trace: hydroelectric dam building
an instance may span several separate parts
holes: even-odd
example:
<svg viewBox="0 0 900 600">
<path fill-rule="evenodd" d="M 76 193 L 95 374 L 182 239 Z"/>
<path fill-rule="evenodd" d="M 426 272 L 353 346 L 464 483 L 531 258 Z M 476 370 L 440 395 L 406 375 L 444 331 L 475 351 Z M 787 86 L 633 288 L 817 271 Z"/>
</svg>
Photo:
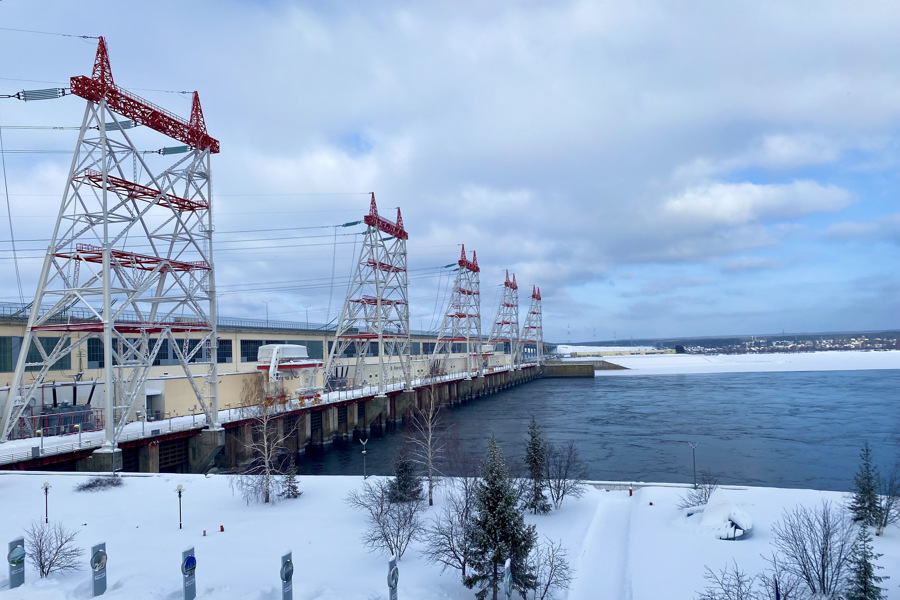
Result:
<svg viewBox="0 0 900 600">
<path fill-rule="evenodd" d="M 219 317 L 216 299 L 212 179 L 213 156 L 221 152 L 220 142 L 209 134 L 197 91 L 193 93 L 190 116 L 184 119 L 115 84 L 105 38 L 100 36 L 92 75 L 71 77 L 70 87 L 19 93 L 14 98 L 51 101 L 76 96 L 86 105 L 56 221 L 43 262 L 32 303 L 0 304 L 0 468 L 203 472 L 215 467 L 232 468 L 245 462 L 261 422 L 285 435 L 285 452 L 382 430 L 422 407 L 424 402 L 455 404 L 539 376 L 544 353 L 540 288 L 534 285 L 521 326 L 517 277 L 507 271 L 495 317 L 482 329 L 480 270 L 476 254 L 461 247 L 454 283 L 437 332 L 411 332 L 407 260 L 408 233 L 399 207 L 391 218 L 379 213 L 374 192 L 362 220 L 362 241 L 340 317 L 328 326 Z M 176 143 L 148 155 L 144 145 Z"/>
</svg>

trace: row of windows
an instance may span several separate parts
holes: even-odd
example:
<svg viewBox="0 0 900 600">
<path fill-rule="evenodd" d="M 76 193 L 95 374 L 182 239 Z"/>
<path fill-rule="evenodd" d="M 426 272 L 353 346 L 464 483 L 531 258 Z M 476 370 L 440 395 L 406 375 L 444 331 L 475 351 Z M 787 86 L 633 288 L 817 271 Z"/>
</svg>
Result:
<svg viewBox="0 0 900 600">
<path fill-rule="evenodd" d="M 242 339 L 239 346 L 240 362 L 256 362 L 259 347 L 268 344 L 277 344 L 292 343 L 306 345 L 309 358 L 323 360 L 324 344 L 320 341 L 249 340 Z M 0 336 L 0 372 L 12 372 L 15 368 L 23 339 L 23 337 Z M 97 338 L 92 338 L 87 341 L 86 347 L 87 369 L 104 369 L 105 363 L 103 341 Z M 157 366 L 179 365 L 175 351 L 169 339 L 163 339 L 153 364 Z M 219 339 L 216 358 L 218 364 L 234 363 L 233 343 L 231 339 Z M 410 353 L 417 357 L 423 350 L 426 355 L 433 352 L 434 343 L 410 342 Z M 51 370 L 71 370 L 72 355 L 66 355 L 51 368 Z M 38 338 L 46 352 L 50 352 L 57 343 L 60 338 Z M 208 362 L 208 350 L 205 346 L 197 352 L 191 362 Z M 39 351 L 33 346 L 28 355 L 29 362 L 36 362 L 40 360 Z M 187 340 L 187 347 L 181 346 L 183 352 L 188 353 L 195 348 L 200 340 Z M 378 349 L 377 344 L 370 344 L 369 356 L 377 356 Z M 465 344 L 454 344 L 453 352 L 465 352 Z M 355 349 L 351 344 L 343 355 L 355 357 Z M 156 343 L 157 339 L 149 339 L 151 349 Z M 330 351 L 334 342 L 328 342 L 328 350 Z M 119 348 L 119 342 L 114 340 L 115 348 Z M 36 366 L 28 369 L 35 370 Z M 132 341 L 137 345 L 137 340 Z"/>
<path fill-rule="evenodd" d="M 0 338 L 0 372 L 10 372 L 14 371 L 21 349 L 23 341 L 22 337 L 5 336 Z M 50 369 L 52 371 L 71 370 L 71 355 L 66 355 L 54 364 Z M 45 352 L 49 354 L 59 342 L 60 338 L 37 338 Z M 27 362 L 41 362 L 40 352 L 33 343 L 26 356 Z M 27 367 L 28 371 L 39 370 L 39 367 Z"/>
<path fill-rule="evenodd" d="M 275 340 L 271 341 L 259 340 L 240 340 L 240 358 L 241 362 L 257 362 L 258 350 L 261 346 L 269 344 L 294 344 L 305 345 L 307 348 L 308 356 L 313 359 L 323 359 L 323 343 L 320 341 L 295 341 Z"/>
</svg>

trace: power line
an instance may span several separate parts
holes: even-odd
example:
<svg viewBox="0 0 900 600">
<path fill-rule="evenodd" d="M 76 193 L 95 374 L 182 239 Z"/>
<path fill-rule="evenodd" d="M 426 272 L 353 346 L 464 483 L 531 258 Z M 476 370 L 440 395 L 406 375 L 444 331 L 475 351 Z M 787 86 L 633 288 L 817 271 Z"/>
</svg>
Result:
<svg viewBox="0 0 900 600">
<path fill-rule="evenodd" d="M 74 38 L 87 39 L 99 39 L 99 36 L 95 36 L 72 34 L 31 30 L 14 28 L 0 27 L 0 30 L 10 31 L 35 34 Z"/>
<path fill-rule="evenodd" d="M 3 151 L 3 144 L 2 131 L 0 131 L 0 163 L 2 163 L 2 168 L 5 197 L 6 201 L 11 243 L 17 283 L 20 300 L 24 305 L 24 296 L 19 268 L 18 259 L 15 243 L 15 239 L 11 211 L 11 205 L 9 197 L 7 177 L 5 162 L 5 154 Z"/>
</svg>

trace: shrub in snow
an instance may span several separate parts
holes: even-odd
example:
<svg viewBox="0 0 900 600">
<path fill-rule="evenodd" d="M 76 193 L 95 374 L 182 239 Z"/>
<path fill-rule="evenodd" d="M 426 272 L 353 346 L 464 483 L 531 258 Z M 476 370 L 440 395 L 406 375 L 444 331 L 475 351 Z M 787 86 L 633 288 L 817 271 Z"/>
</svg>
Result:
<svg viewBox="0 0 900 600">
<path fill-rule="evenodd" d="M 347 505 L 366 512 L 368 516 L 367 527 L 362 538 L 365 547 L 373 551 L 381 551 L 388 555 L 396 555 L 399 561 L 409 544 L 422 535 L 423 527 L 420 516 L 424 508 L 424 501 L 421 497 L 403 502 L 391 502 L 391 486 L 388 481 L 381 479 L 376 481 L 364 483 L 361 490 L 350 492 L 346 499 Z"/>
<path fill-rule="evenodd" d="M 76 485 L 74 490 L 78 492 L 94 492 L 122 486 L 124 483 L 123 478 L 112 475 L 104 475 L 106 476 L 93 477 Z"/>
<path fill-rule="evenodd" d="M 825 501 L 817 510 L 799 506 L 791 511 L 785 511 L 781 521 L 772 526 L 775 547 L 781 552 L 784 568 L 799 579 L 813 597 L 817 594 L 826 598 L 836 597 L 842 592 L 853 545 L 853 527 L 849 520 L 829 502 Z"/>
<path fill-rule="evenodd" d="M 84 550 L 75 545 L 76 532 L 65 528 L 59 523 L 48 524 L 32 521 L 30 525 L 25 532 L 25 547 L 29 559 L 38 571 L 42 579 L 54 572 L 62 572 L 78 570 Z"/>
<path fill-rule="evenodd" d="M 535 585 L 533 589 L 527 591 L 522 595 L 525 600 L 554 600 L 556 592 L 570 589 L 574 577 L 567 559 L 567 552 L 560 542 L 554 542 L 547 537 L 545 540 L 536 544 L 529 555 L 528 560 L 529 569 L 535 574 Z"/>
<path fill-rule="evenodd" d="M 581 459 L 574 442 L 569 442 L 566 446 L 548 445 L 547 478 L 547 486 L 555 509 L 559 509 L 565 497 L 581 498 L 585 492 L 585 486 L 584 481 L 588 475 L 587 465 Z"/>
<path fill-rule="evenodd" d="M 896 470 L 887 478 L 880 478 L 877 516 L 875 525 L 876 529 L 876 536 L 881 536 L 887 526 L 900 522 L 900 471 Z"/>
<path fill-rule="evenodd" d="M 717 574 L 707 566 L 704 578 L 707 583 L 706 589 L 698 596 L 698 600 L 761 600 L 765 597 L 760 594 L 758 576 L 750 576 L 740 570 L 736 562 L 732 566 L 728 566 Z"/>
<path fill-rule="evenodd" d="M 441 509 L 433 518 L 424 535 L 425 546 L 423 554 L 430 563 L 442 565 L 442 571 L 451 568 L 459 570 L 463 579 L 467 576 L 467 568 L 470 563 L 473 552 L 469 538 L 466 534 L 466 529 L 474 514 L 476 481 L 476 477 L 458 477 L 449 479 L 450 483 L 445 492 Z"/>
<path fill-rule="evenodd" d="M 710 497 L 718 487 L 718 477 L 708 469 L 701 471 L 698 483 L 696 487 L 689 490 L 687 494 L 679 500 L 678 508 L 685 510 L 689 513 L 698 512 L 706 505 Z"/>
</svg>

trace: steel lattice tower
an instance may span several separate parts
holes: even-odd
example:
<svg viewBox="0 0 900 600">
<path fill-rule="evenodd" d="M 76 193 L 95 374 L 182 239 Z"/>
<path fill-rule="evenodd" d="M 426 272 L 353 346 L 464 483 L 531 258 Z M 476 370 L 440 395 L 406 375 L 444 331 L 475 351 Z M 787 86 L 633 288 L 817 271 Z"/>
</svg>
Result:
<svg viewBox="0 0 900 600">
<path fill-rule="evenodd" d="M 515 368 L 518 364 L 519 343 L 518 338 L 519 334 L 518 311 L 518 288 L 514 273 L 511 280 L 507 270 L 502 295 L 495 320 L 488 340 L 490 344 L 503 343 L 509 343 L 510 366 Z"/>
<path fill-rule="evenodd" d="M 543 350 L 542 317 L 542 306 L 540 289 L 534 285 L 530 305 L 522 331 L 520 342 L 520 347 L 522 352 L 523 358 L 530 346 L 534 344 L 535 350 L 535 360 L 540 367 Z"/>
<path fill-rule="evenodd" d="M 104 408 L 105 448 L 111 450 L 143 391 L 148 374 L 161 348 L 169 343 L 183 368 L 212 429 L 218 428 L 215 289 L 213 264 L 210 155 L 219 152 L 219 142 L 208 135 L 198 96 L 194 91 L 190 120 L 185 120 L 115 85 L 104 40 L 101 36 L 91 77 L 72 77 L 70 84 L 72 93 L 88 101 L 52 239 L 45 258 L 0 429 L 0 442 L 7 439 L 29 402 L 38 394 L 51 366 L 97 339 L 102 341 L 105 394 Z M 161 155 L 178 154 L 163 171 L 152 167 L 130 139 L 129 129 L 142 125 L 186 145 L 160 150 Z M 199 386 L 191 375 L 191 362 L 205 371 L 205 381 Z M 38 343 L 40 333 L 59 335 L 54 344 Z M 29 348 L 38 353 L 41 359 L 28 363 Z M 35 372 L 30 382 L 25 380 L 26 369 Z"/>
<path fill-rule="evenodd" d="M 347 299 L 343 308 L 325 370 L 326 390 L 345 388 L 358 388 L 363 386 L 365 359 L 370 351 L 372 343 L 377 343 L 378 369 L 377 391 L 383 395 L 387 385 L 400 380 L 407 390 L 411 385 L 409 362 L 410 336 L 409 332 L 408 279 L 406 243 L 409 235 L 404 229 L 401 213 L 398 207 L 396 223 L 378 215 L 374 192 L 371 197 L 370 212 L 363 218 L 367 228 Z M 352 373 L 338 361 L 351 346 L 356 360 Z M 397 357 L 399 365 L 393 364 L 392 357 Z M 401 374 L 393 375 L 398 366 Z"/>
<path fill-rule="evenodd" d="M 467 358 L 466 368 L 467 378 L 474 374 L 481 375 L 481 328 L 479 272 L 476 253 L 473 251 L 472 261 L 468 260 L 463 246 L 458 264 L 459 268 L 450 300 L 442 322 L 431 361 L 442 371 L 445 359 L 452 353 L 453 344 L 465 342 Z"/>
</svg>

